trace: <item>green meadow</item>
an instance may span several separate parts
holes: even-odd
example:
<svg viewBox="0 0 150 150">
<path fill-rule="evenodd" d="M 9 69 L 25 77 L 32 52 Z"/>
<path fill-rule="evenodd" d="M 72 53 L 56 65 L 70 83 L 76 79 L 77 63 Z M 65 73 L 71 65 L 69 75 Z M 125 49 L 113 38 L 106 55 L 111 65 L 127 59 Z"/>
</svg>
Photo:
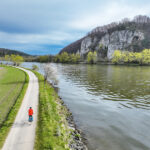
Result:
<svg viewBox="0 0 150 150">
<path fill-rule="evenodd" d="M 14 104 L 18 96 L 21 91 L 24 84 L 25 78 L 25 73 L 22 71 L 18 69 L 11 67 L 4 67 L 0 69 L 0 124 L 4 121 L 11 108 Z"/>
<path fill-rule="evenodd" d="M 18 111 L 22 101 L 27 88 L 28 82 L 28 76 L 25 72 L 13 67 L 4 66 L 0 65 L 0 148 L 1 148 L 8 133 L 14 121 L 16 115 Z"/>
</svg>

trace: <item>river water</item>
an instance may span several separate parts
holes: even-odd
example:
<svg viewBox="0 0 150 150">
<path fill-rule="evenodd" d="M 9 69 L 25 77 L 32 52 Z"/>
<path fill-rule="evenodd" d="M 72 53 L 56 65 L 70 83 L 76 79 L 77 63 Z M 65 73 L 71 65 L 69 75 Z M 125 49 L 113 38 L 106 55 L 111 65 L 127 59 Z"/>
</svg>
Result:
<svg viewBox="0 0 150 150">
<path fill-rule="evenodd" d="M 59 94 L 62 98 L 65 103 L 73 114 L 75 122 L 79 128 L 84 134 L 87 140 L 87 145 L 90 150 L 150 150 L 150 67 L 130 66 L 97 65 L 73 65 L 51 64 L 57 70 L 57 74 L 59 82 L 58 86 L 59 88 Z M 31 68 L 32 63 L 24 63 L 23 66 Z"/>
</svg>

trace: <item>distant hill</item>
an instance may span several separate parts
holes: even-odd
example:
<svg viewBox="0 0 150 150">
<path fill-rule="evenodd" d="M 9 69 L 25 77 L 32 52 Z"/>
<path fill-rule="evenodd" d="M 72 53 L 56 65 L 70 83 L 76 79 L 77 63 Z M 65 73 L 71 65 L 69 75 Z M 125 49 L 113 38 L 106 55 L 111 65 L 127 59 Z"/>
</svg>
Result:
<svg viewBox="0 0 150 150">
<path fill-rule="evenodd" d="M 84 58 L 90 50 L 91 51 L 97 51 L 98 56 L 98 60 L 111 60 L 112 57 L 115 50 L 139 52 L 146 48 L 150 50 L 150 18 L 147 16 L 137 15 L 139 16 L 135 16 L 133 20 L 128 20 L 130 19 L 126 18 L 119 22 L 114 22 L 103 26 L 97 27 L 90 32 L 84 37 L 82 39 L 78 40 L 67 46 L 60 51 L 60 53 L 64 52 L 73 53 L 79 53 Z"/>
<path fill-rule="evenodd" d="M 4 48 L 0 48 L 0 57 L 2 57 L 6 55 L 10 55 L 13 54 L 23 56 L 30 56 L 30 55 L 23 52 L 18 51 L 14 50 L 6 49 Z"/>
</svg>

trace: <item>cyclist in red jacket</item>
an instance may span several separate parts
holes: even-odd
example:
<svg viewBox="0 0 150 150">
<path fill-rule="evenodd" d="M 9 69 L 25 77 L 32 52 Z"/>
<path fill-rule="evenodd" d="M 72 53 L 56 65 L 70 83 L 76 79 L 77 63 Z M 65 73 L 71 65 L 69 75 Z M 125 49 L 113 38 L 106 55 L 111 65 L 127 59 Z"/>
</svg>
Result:
<svg viewBox="0 0 150 150">
<path fill-rule="evenodd" d="M 33 115 L 32 117 L 33 113 L 33 110 L 31 106 L 28 111 L 29 119 L 30 122 L 33 121 Z"/>
</svg>

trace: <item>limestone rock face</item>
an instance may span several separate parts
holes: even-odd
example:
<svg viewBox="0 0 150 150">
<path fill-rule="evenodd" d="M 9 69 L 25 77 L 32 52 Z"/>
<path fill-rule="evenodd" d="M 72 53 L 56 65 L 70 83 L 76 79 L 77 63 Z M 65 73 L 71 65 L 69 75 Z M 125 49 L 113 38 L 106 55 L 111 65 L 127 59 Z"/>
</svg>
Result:
<svg viewBox="0 0 150 150">
<path fill-rule="evenodd" d="M 107 59 L 110 60 L 112 59 L 113 54 L 115 50 L 126 50 L 127 48 L 128 47 L 135 42 L 136 42 L 140 41 L 144 39 L 144 33 L 140 31 L 122 30 L 120 31 L 115 31 L 111 33 L 112 34 L 107 33 L 99 39 L 95 36 L 94 38 L 89 36 L 83 39 L 81 43 L 80 54 L 83 55 L 87 53 L 94 48 L 94 50 L 98 50 L 100 46 L 101 44 L 103 48 L 104 46 L 106 51 L 107 49 Z"/>
<path fill-rule="evenodd" d="M 92 44 L 92 38 L 91 37 L 87 37 L 81 42 L 81 46 L 80 53 L 82 55 L 88 53 L 90 51 L 90 47 Z"/>
<path fill-rule="evenodd" d="M 146 16 L 139 15 L 134 17 L 135 18 L 131 20 L 127 18 L 126 18 L 119 22 L 113 22 L 109 24 L 101 26 L 99 26 L 87 33 L 87 35 L 63 48 L 60 53 L 64 52 L 73 53 L 77 53 L 81 55 L 83 60 L 84 61 L 87 57 L 88 52 L 91 51 L 96 51 L 98 56 L 97 60 L 100 61 L 109 61 L 113 58 L 113 54 L 115 50 L 127 51 L 134 52 L 140 52 L 144 49 L 150 49 L 150 17 Z"/>
</svg>

